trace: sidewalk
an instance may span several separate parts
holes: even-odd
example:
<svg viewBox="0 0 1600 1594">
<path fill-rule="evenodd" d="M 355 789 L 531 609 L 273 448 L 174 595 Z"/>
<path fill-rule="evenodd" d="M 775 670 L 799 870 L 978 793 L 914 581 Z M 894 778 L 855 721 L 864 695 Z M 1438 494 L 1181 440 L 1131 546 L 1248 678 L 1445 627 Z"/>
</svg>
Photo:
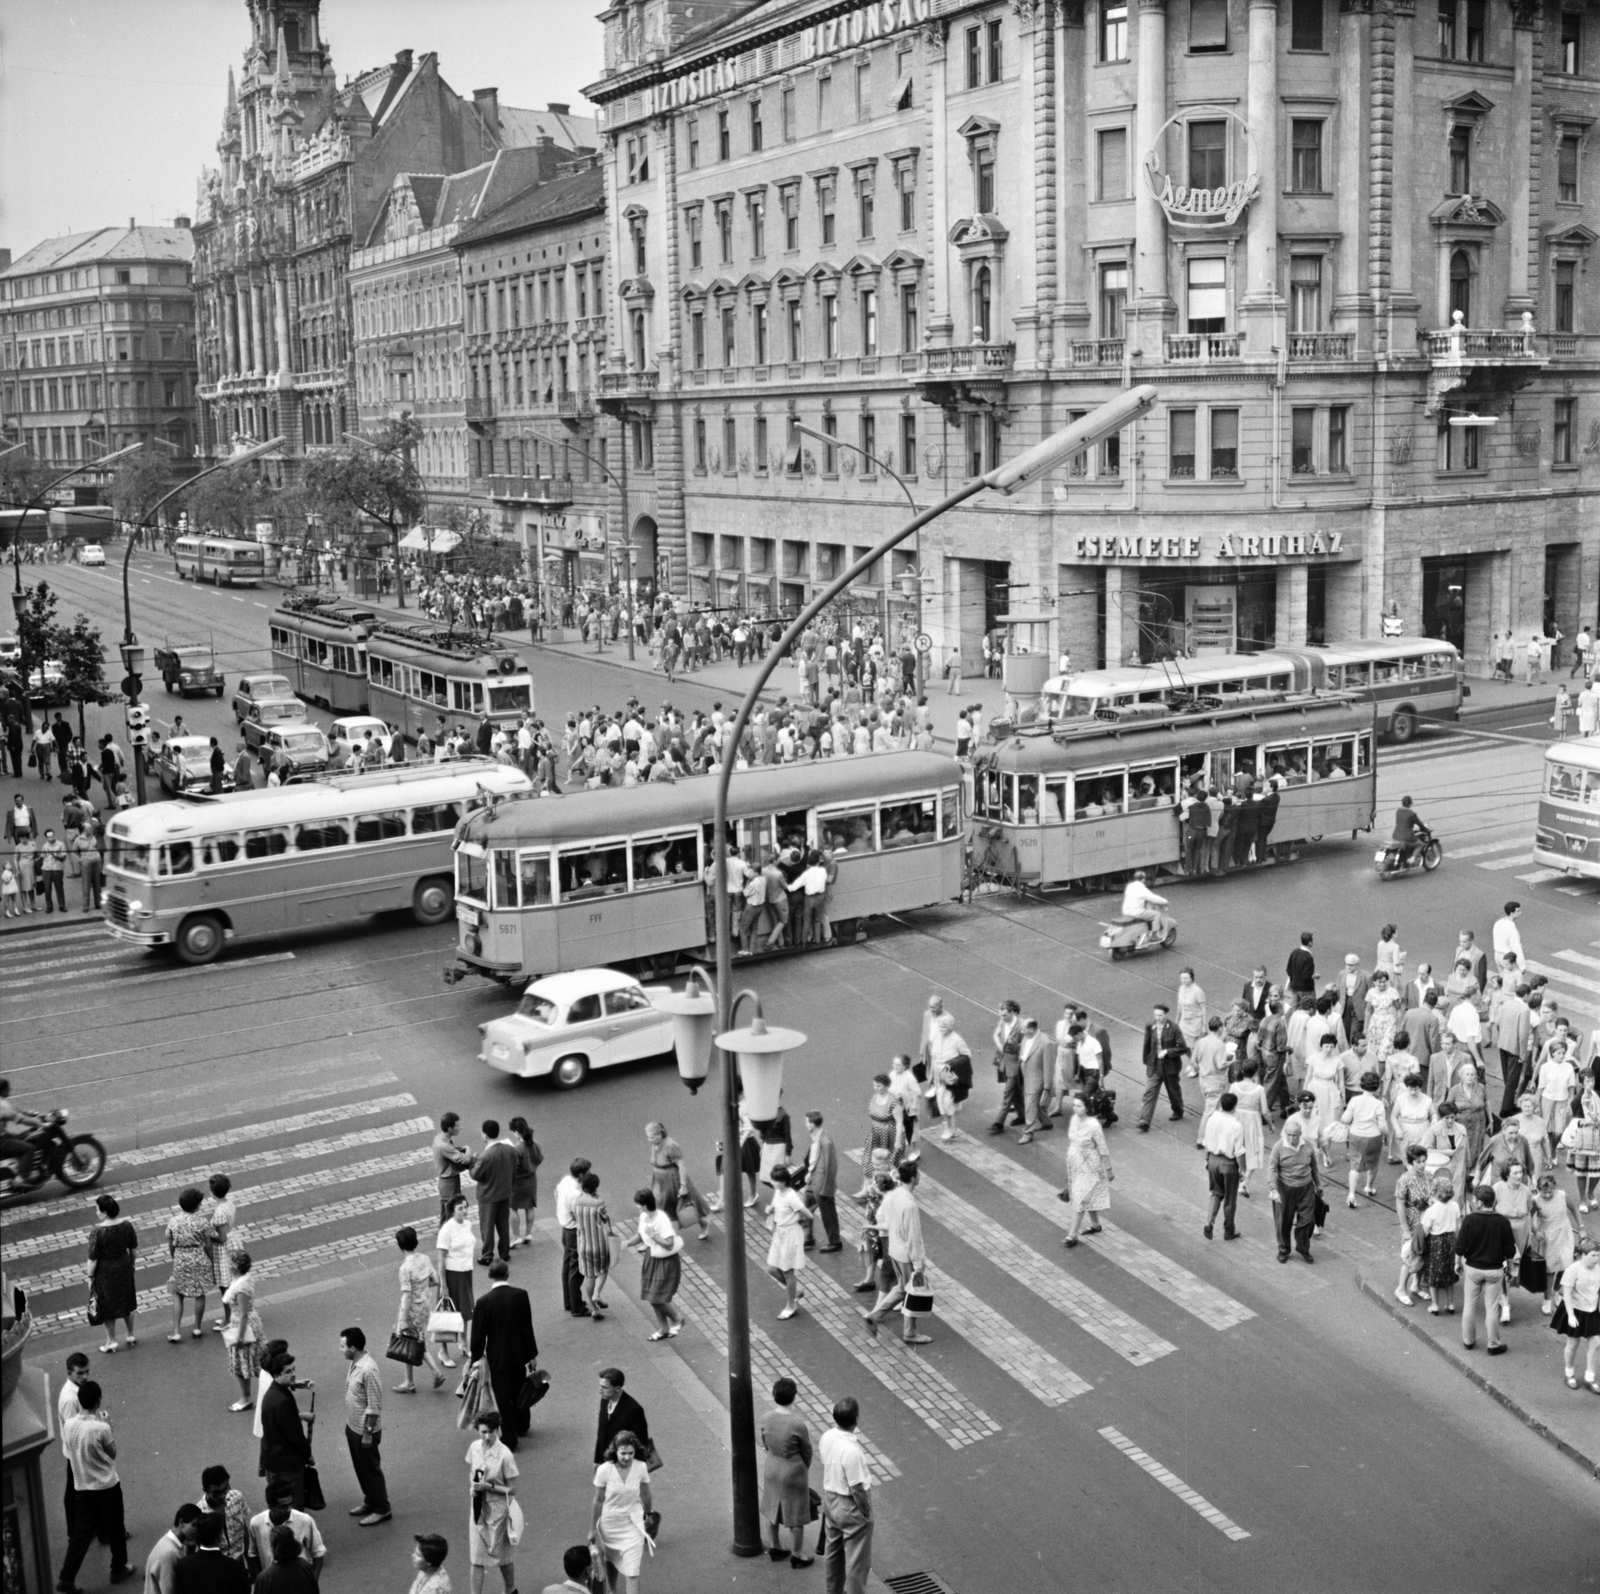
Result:
<svg viewBox="0 0 1600 1594">
<path fill-rule="evenodd" d="M 1392 1279 L 1371 1279 L 1358 1271 L 1356 1278 L 1362 1293 L 1450 1363 L 1466 1378 L 1593 1477 L 1600 1478 L 1600 1401 L 1581 1384 L 1583 1361 L 1579 1359 L 1580 1390 L 1572 1392 L 1564 1383 L 1561 1345 L 1534 1297 L 1520 1289 L 1511 1291 L 1513 1322 L 1501 1330 L 1509 1351 L 1503 1357 L 1488 1358 L 1481 1324 L 1477 1324 L 1478 1348 L 1468 1351 L 1462 1344 L 1460 1314 L 1429 1316 L 1422 1297 L 1414 1308 L 1403 1308 L 1394 1296 Z"/>
</svg>

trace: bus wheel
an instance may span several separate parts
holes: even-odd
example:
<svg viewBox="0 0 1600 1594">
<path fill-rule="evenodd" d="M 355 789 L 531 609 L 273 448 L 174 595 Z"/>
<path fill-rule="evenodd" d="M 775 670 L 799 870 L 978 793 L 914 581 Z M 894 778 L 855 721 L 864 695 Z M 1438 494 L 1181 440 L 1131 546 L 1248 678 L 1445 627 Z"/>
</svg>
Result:
<svg viewBox="0 0 1600 1594">
<path fill-rule="evenodd" d="M 175 949 L 179 960 L 186 964 L 195 965 L 209 963 L 218 956 L 224 941 L 223 927 L 214 915 L 200 914 L 186 919 L 181 925 L 175 940 Z"/>
<path fill-rule="evenodd" d="M 1414 737 L 1417 722 L 1415 714 L 1411 709 L 1401 708 L 1392 716 L 1389 727 L 1391 739 L 1398 744 L 1408 743 Z"/>
<path fill-rule="evenodd" d="M 555 1086 L 560 1089 L 574 1089 L 583 1083 L 589 1073 L 589 1063 L 585 1057 L 578 1055 L 568 1055 L 558 1060 L 551 1072 L 550 1078 Z"/>
<path fill-rule="evenodd" d="M 453 906 L 452 882 L 445 877 L 430 877 L 419 882 L 414 891 L 412 910 L 413 917 L 419 924 L 436 925 L 446 921 L 450 916 Z"/>
</svg>

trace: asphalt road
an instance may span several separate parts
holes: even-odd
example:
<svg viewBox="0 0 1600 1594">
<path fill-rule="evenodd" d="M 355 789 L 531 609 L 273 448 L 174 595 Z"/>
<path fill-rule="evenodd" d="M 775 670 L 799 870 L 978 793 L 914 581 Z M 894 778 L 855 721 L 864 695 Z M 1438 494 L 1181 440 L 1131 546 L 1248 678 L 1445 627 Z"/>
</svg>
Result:
<svg viewBox="0 0 1600 1594">
<path fill-rule="evenodd" d="M 1331 840 L 1285 870 L 1173 888 L 1178 950 L 1112 967 L 1094 947 L 1106 899 L 987 900 L 882 924 L 864 945 L 742 970 L 772 1018 L 810 1035 L 785 1076 L 792 1114 L 820 1105 L 843 1151 L 861 1143 L 870 1074 L 911 1042 L 926 994 L 939 989 L 979 1053 L 1003 995 L 1050 1022 L 1070 994 L 1110 1024 L 1124 1121 L 1110 1133 L 1117 1178 L 1107 1234 L 1068 1254 L 1060 1246 L 1061 1135 L 1024 1147 L 981 1133 L 995 1090 L 982 1073 L 966 1139 L 926 1151 L 925 1219 L 938 1299 L 934 1344 L 917 1353 L 867 1340 L 855 1321 L 853 1253 L 818 1259 L 802 1315 L 780 1325 L 778 1291 L 752 1267 L 758 1387 L 780 1369 L 798 1369 L 809 1413 L 845 1390 L 858 1395 L 880 1468 L 877 1565 L 887 1575 L 929 1570 L 961 1594 L 1072 1583 L 1104 1589 L 1410 1590 L 1421 1575 L 1448 1587 L 1600 1587 L 1594 1484 L 1356 1293 L 1355 1271 L 1390 1272 L 1397 1240 L 1387 1200 L 1352 1213 L 1337 1203 L 1316 1267 L 1275 1264 L 1265 1199 L 1244 1203 L 1242 1244 L 1208 1244 L 1198 1232 L 1205 1185 L 1190 1121 L 1132 1133 L 1136 1029 L 1185 964 L 1220 998 L 1238 988 L 1258 959 L 1276 974 L 1302 928 L 1315 930 L 1320 964 L 1370 949 L 1389 918 L 1411 956 L 1439 963 L 1465 925 L 1485 939 L 1505 895 L 1522 897 L 1524 942 L 1580 1025 L 1600 1022 L 1600 896 L 1594 886 L 1541 878 L 1529 855 L 1539 749 L 1514 733 L 1475 730 L 1380 761 L 1381 812 L 1407 790 L 1447 842 L 1439 873 L 1380 885 L 1368 838 Z M 591 1157 L 617 1217 L 645 1175 L 644 1122 L 663 1116 L 706 1184 L 717 1127 L 715 1093 L 688 1098 L 667 1065 L 620 1070 L 568 1095 L 491 1076 L 476 1063 L 476 1025 L 508 1005 L 498 988 L 440 982 L 450 934 L 387 921 L 319 937 L 235 945 L 215 967 L 189 971 L 105 941 L 92 926 L 0 939 L 0 1052 L 23 1105 L 66 1104 L 113 1149 L 107 1182 L 142 1228 L 151 1301 L 138 1351 L 96 1360 L 123 1436 L 129 1510 L 140 1553 L 196 1488 L 200 1465 L 222 1459 L 254 1499 L 254 1452 L 216 1342 L 165 1344 L 159 1229 L 177 1188 L 220 1165 L 232 1170 L 267 1304 L 267 1332 L 288 1334 L 324 1390 L 320 1445 L 337 1588 L 400 1582 L 410 1531 L 463 1529 L 462 1436 L 447 1395 L 392 1400 L 386 1450 L 401 1521 L 364 1535 L 342 1515 L 352 1491 L 338 1426 L 337 1329 L 354 1320 L 380 1341 L 393 1320 L 393 1227 L 431 1217 L 425 1117 L 527 1114 L 545 1151 L 540 1205 L 570 1156 Z M 523 1586 L 557 1580 L 556 1555 L 585 1532 L 594 1369 L 621 1363 L 663 1432 L 669 1467 L 656 1481 L 669 1530 L 644 1579 L 652 1592 L 793 1583 L 788 1569 L 724 1556 L 719 1228 L 685 1268 L 691 1327 L 671 1348 L 650 1346 L 635 1306 L 598 1325 L 560 1316 L 554 1243 L 514 1253 L 557 1390 L 537 1414 Z M 81 1326 L 83 1201 L 52 1190 L 5 1214 L 6 1273 L 35 1287 L 47 1358 L 98 1337 Z M 142 636 L 206 612 L 232 671 L 262 661 L 260 595 L 181 590 L 152 568 L 136 574 Z M 1511 1350 L 1556 1374 L 1554 1337 L 1522 1306 Z M 539 676 L 543 712 L 596 696 L 593 672 L 575 663 L 573 678 Z M 112 576 L 69 569 L 60 584 L 102 621 Z M 609 1292 L 620 1303 L 637 1287 L 631 1260 Z M 195 701 L 184 717 L 204 732 L 217 706 Z M 99 1588 L 103 1559 L 79 1579 Z"/>
</svg>

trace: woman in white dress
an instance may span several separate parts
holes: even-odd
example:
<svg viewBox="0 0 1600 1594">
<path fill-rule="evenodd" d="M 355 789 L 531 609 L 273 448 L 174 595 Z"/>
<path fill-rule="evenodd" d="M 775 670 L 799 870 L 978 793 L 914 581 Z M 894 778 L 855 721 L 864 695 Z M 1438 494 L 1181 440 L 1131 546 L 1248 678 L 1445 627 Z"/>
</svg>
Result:
<svg viewBox="0 0 1600 1594">
<path fill-rule="evenodd" d="M 1206 994 L 1195 978 L 1194 969 L 1186 967 L 1179 972 L 1176 996 L 1177 1022 L 1191 1053 L 1196 1043 L 1207 1034 L 1208 1020 Z M 1191 1064 L 1186 1071 L 1192 1078 L 1196 1071 Z"/>
<path fill-rule="evenodd" d="M 1240 1079 L 1229 1087 L 1236 1098 L 1235 1115 L 1244 1133 L 1244 1154 L 1239 1194 L 1247 1198 L 1251 1195 L 1249 1183 L 1253 1172 L 1266 1166 L 1263 1120 L 1266 1104 L 1266 1092 L 1258 1081 L 1259 1063 L 1255 1058 L 1247 1057 L 1239 1066 Z"/>
<path fill-rule="evenodd" d="M 648 1469 L 639 1455 L 639 1440 L 630 1430 L 617 1433 L 595 1474 L 591 1534 L 597 1554 L 604 1559 L 608 1587 L 614 1594 L 620 1583 L 626 1594 L 637 1594 L 644 1548 L 655 1548 L 646 1530 L 645 1517 L 652 1509 Z"/>
<path fill-rule="evenodd" d="M 1389 923 L 1382 927 L 1377 945 L 1374 966 L 1375 971 L 1381 969 L 1388 973 L 1392 984 L 1399 986 L 1404 965 L 1405 951 L 1398 946 L 1396 925 Z"/>
<path fill-rule="evenodd" d="M 1316 1049 L 1308 1055 L 1304 1087 L 1316 1097 L 1317 1129 L 1326 1137 L 1340 1122 L 1343 1109 L 1343 1068 L 1336 1045 L 1323 1045 L 1320 1038 Z"/>
<path fill-rule="evenodd" d="M 1424 1078 L 1419 1071 L 1406 1075 L 1392 1111 L 1392 1146 L 1403 1158 L 1410 1147 L 1423 1145 L 1436 1115 L 1435 1104 L 1425 1088 Z"/>
<path fill-rule="evenodd" d="M 767 1258 L 767 1272 L 786 1289 L 786 1302 L 779 1314 L 780 1320 L 788 1320 L 798 1312 L 798 1300 L 805 1294 L 799 1283 L 799 1275 L 804 1266 L 804 1240 L 808 1211 L 803 1198 L 793 1188 L 789 1169 L 780 1165 L 772 1170 L 774 1196 L 771 1211 L 773 1234 Z"/>
<path fill-rule="evenodd" d="M 1072 1096 L 1066 1151 L 1067 1186 L 1059 1194 L 1059 1199 L 1071 1205 L 1072 1215 L 1068 1234 L 1063 1243 L 1068 1248 L 1076 1247 L 1086 1214 L 1090 1220 L 1086 1232 L 1092 1234 L 1101 1232 L 1100 1214 L 1110 1206 L 1109 1182 L 1113 1176 L 1104 1130 L 1098 1119 L 1089 1113 L 1087 1096 L 1079 1091 Z"/>
<path fill-rule="evenodd" d="M 516 1586 L 514 1547 L 510 1540 L 510 1505 L 519 1468 L 511 1452 L 500 1439 L 500 1414 L 486 1411 L 478 1416 L 474 1424 L 478 1436 L 465 1454 L 471 1480 L 469 1528 L 469 1550 L 471 1594 L 482 1594 L 487 1567 L 498 1566 L 506 1592 L 512 1594 Z"/>
</svg>

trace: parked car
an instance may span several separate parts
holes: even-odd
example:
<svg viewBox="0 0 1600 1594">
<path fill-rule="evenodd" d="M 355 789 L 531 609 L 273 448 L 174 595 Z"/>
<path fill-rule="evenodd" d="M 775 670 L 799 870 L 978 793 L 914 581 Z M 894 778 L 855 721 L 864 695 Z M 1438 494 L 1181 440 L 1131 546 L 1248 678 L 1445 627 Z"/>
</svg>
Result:
<svg viewBox="0 0 1600 1594">
<path fill-rule="evenodd" d="M 294 689 L 286 676 L 275 672 L 254 672 L 241 675 L 231 700 L 231 705 L 236 721 L 243 723 L 251 706 L 260 699 L 295 699 Z"/>
<path fill-rule="evenodd" d="M 8 633 L 0 636 L 0 666 L 17 664 L 21 657 L 21 645 L 19 637 L 13 633 Z"/>
<path fill-rule="evenodd" d="M 258 751 L 268 729 L 277 726 L 306 724 L 306 709 L 299 699 L 292 697 L 262 697 L 250 705 L 243 718 L 240 728 L 247 746 L 253 751 Z"/>
<path fill-rule="evenodd" d="M 212 644 L 207 642 L 171 644 L 155 650 L 154 659 L 167 693 L 177 693 L 182 696 L 198 695 L 210 691 L 220 698 L 225 690 L 224 676 L 217 668 Z"/>
<path fill-rule="evenodd" d="M 347 754 L 357 751 L 370 733 L 381 747 L 386 759 L 390 752 L 393 738 L 386 723 L 376 716 L 352 715 L 335 719 L 329 733 L 330 744 L 336 749 L 343 748 Z"/>
<path fill-rule="evenodd" d="M 282 780 L 310 779 L 329 768 L 330 746 L 321 730 L 302 721 L 262 726 L 255 724 L 256 739 L 252 740 L 253 723 L 247 719 L 244 728 L 245 740 L 259 758 L 269 751 Z"/>
<path fill-rule="evenodd" d="M 67 700 L 65 666 L 62 660 L 46 658 L 42 666 L 30 670 L 28 678 L 28 695 L 31 701 L 49 706 L 64 704 Z"/>
<path fill-rule="evenodd" d="M 210 758 L 210 737 L 202 735 L 168 737 L 162 744 L 156 758 L 156 769 L 160 783 L 165 790 L 178 797 L 189 792 L 209 790 L 211 781 Z M 221 784 L 223 790 L 232 791 L 235 785 L 232 767 L 230 763 L 224 767 Z"/>
<path fill-rule="evenodd" d="M 558 1088 L 570 1089 L 582 1084 L 591 1070 L 672 1052 L 673 1032 L 671 1017 L 652 1006 L 652 992 L 630 976 L 602 966 L 531 980 L 515 1013 L 481 1024 L 480 1060 L 491 1068 L 526 1078 L 549 1077 Z M 656 987 L 653 994 L 664 994 L 666 987 Z"/>
<path fill-rule="evenodd" d="M 79 563 L 84 566 L 105 566 L 106 558 L 103 546 L 98 543 L 86 543 L 82 548 L 79 555 Z"/>
</svg>

